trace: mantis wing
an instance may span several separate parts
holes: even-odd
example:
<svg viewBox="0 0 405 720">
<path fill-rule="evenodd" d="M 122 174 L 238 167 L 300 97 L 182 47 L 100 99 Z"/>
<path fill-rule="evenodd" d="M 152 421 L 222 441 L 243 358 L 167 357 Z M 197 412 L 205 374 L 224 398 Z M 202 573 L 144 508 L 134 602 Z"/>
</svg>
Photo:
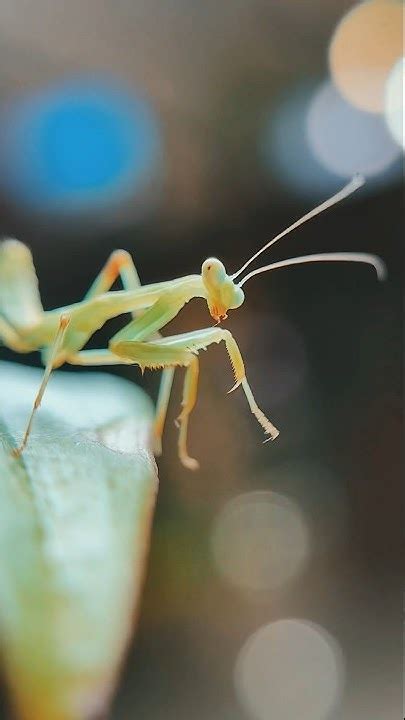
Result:
<svg viewBox="0 0 405 720">
<path fill-rule="evenodd" d="M 25 244 L 13 239 L 8 239 L 0 243 L 0 312 L 15 328 L 35 326 L 41 319 L 43 309 L 38 288 L 38 282 L 30 250 Z"/>
</svg>

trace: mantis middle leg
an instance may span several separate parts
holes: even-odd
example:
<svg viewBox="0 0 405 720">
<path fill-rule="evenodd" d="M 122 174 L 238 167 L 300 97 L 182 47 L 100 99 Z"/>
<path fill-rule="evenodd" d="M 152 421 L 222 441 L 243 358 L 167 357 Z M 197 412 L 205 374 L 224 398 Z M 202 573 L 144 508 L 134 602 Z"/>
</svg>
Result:
<svg viewBox="0 0 405 720">
<path fill-rule="evenodd" d="M 112 252 L 104 266 L 91 285 L 84 298 L 84 301 L 88 300 L 105 293 L 109 291 L 117 278 L 120 277 L 122 282 L 123 288 L 127 290 L 133 290 L 142 286 L 133 260 L 130 254 L 124 250 L 117 250 Z M 136 315 L 134 311 L 132 315 L 135 319 Z"/>
<path fill-rule="evenodd" d="M 184 383 L 182 403 L 182 410 L 177 420 L 180 427 L 179 431 L 178 446 L 179 457 L 183 465 L 189 469 L 194 470 L 198 469 L 199 465 L 198 461 L 189 456 L 187 449 L 187 440 L 189 416 L 195 405 L 197 397 L 199 366 L 198 358 L 194 357 L 187 368 Z"/>
<path fill-rule="evenodd" d="M 86 294 L 84 299 L 87 300 L 104 293 L 110 289 L 117 278 L 120 277 L 122 282 L 123 287 L 127 290 L 133 290 L 141 286 L 141 282 L 132 257 L 126 250 L 116 250 L 110 256 L 104 266 Z M 174 374 L 174 368 L 170 367 L 164 369 L 162 373 L 156 409 L 154 425 L 154 448 L 156 455 L 161 455 L 161 441 L 167 414 Z M 140 314 L 135 311 L 131 313 L 134 320 Z M 161 336 L 158 331 L 154 337 L 160 338 Z"/>
</svg>

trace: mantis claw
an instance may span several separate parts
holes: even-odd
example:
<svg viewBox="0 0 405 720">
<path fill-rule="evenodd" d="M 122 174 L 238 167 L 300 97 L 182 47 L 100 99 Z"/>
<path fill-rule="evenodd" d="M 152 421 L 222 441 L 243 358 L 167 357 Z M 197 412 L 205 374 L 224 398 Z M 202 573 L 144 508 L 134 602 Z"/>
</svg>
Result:
<svg viewBox="0 0 405 720">
<path fill-rule="evenodd" d="M 230 390 L 227 391 L 227 394 L 229 394 L 235 391 L 241 384 L 243 379 L 239 380 L 232 386 Z"/>
<path fill-rule="evenodd" d="M 190 470 L 194 471 L 198 470 L 200 466 L 198 461 L 195 459 L 187 455 L 180 455 L 180 460 L 184 467 L 185 467 Z"/>
<path fill-rule="evenodd" d="M 279 436 L 280 432 L 281 431 L 275 430 L 270 436 L 263 441 L 263 445 L 264 444 L 270 441 L 273 441 Z"/>
</svg>

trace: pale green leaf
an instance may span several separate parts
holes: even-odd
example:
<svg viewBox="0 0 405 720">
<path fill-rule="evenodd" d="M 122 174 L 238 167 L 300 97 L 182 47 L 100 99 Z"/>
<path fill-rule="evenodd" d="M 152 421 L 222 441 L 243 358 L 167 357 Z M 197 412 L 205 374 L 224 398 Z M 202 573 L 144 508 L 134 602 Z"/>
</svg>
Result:
<svg viewBox="0 0 405 720">
<path fill-rule="evenodd" d="M 36 416 L 30 441 L 21 459 L 15 460 L 9 452 L 21 437 L 41 375 L 40 371 L 8 363 L 0 363 L 0 641 L 3 662 L 15 705 L 22 720 L 86 720 L 95 716 L 108 705 L 133 624 L 134 611 L 138 608 L 157 486 L 156 466 L 148 448 L 152 410 L 151 403 L 140 389 L 133 384 L 106 374 L 54 372 L 41 407 Z"/>
</svg>

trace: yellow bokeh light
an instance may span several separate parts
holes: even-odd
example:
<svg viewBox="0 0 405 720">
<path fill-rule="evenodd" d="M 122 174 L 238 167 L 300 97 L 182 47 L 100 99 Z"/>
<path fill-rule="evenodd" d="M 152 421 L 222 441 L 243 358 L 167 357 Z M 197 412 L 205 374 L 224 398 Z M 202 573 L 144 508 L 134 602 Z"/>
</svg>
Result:
<svg viewBox="0 0 405 720">
<path fill-rule="evenodd" d="M 371 0 L 360 4 L 346 14 L 337 27 L 331 41 L 329 52 L 329 60 L 332 77 L 338 88 L 345 98 L 358 108 L 371 112 L 383 112 L 385 85 L 389 73 L 394 63 L 403 54 L 403 3 L 398 0 Z"/>
</svg>

